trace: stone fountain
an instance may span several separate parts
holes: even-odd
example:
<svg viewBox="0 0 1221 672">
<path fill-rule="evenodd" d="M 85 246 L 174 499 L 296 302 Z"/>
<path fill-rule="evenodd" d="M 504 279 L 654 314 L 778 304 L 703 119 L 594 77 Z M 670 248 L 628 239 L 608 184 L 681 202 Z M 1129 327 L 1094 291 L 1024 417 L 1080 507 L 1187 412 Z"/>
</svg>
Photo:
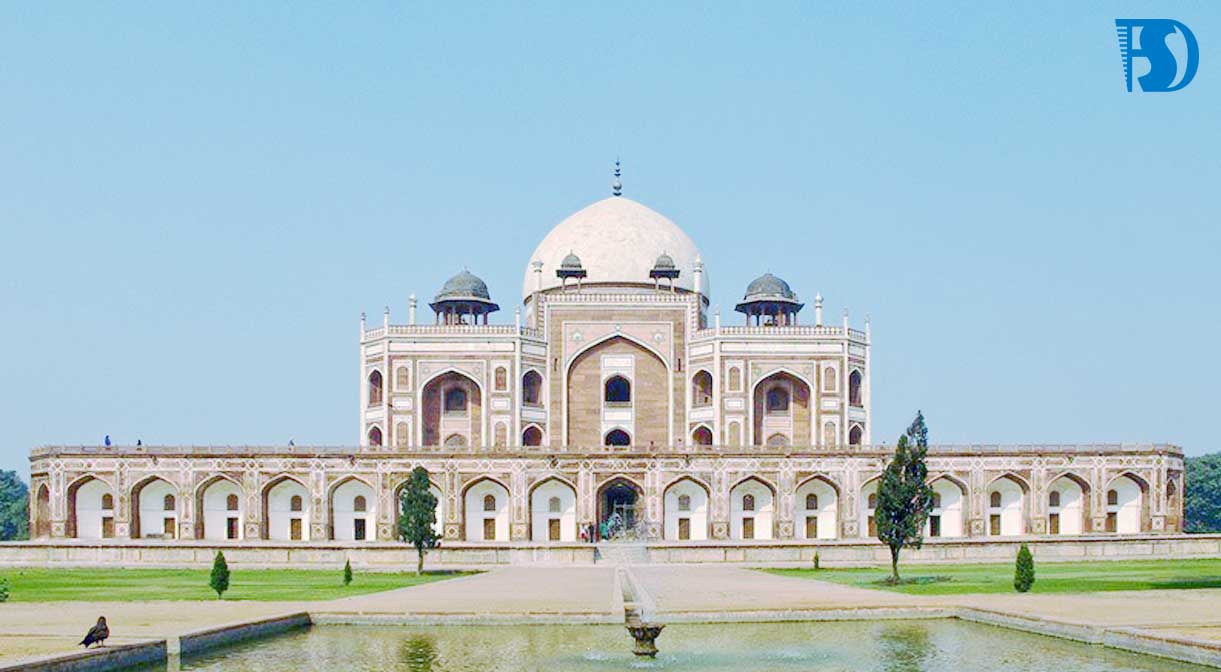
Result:
<svg viewBox="0 0 1221 672">
<path fill-rule="evenodd" d="M 637 615 L 626 619 L 625 627 L 635 640 L 633 653 L 638 656 L 656 657 L 658 651 L 655 641 L 665 626 L 660 624 L 651 624 L 642 622 Z"/>
</svg>

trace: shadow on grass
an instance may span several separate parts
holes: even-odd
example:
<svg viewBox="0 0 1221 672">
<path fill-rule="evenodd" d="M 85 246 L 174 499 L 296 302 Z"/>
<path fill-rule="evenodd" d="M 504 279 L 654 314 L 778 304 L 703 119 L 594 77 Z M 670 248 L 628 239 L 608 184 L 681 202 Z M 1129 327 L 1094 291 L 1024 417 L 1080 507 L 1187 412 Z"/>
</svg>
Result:
<svg viewBox="0 0 1221 672">
<path fill-rule="evenodd" d="M 1221 577 L 1192 577 L 1194 578 L 1172 579 L 1157 581 L 1151 581 L 1149 585 L 1155 589 L 1165 589 L 1169 590 L 1182 589 L 1221 588 Z"/>
<path fill-rule="evenodd" d="M 892 580 L 892 578 L 888 577 L 870 582 L 873 585 L 888 587 L 915 585 L 925 585 L 950 582 L 955 580 L 949 576 L 940 575 L 938 576 L 923 576 L 907 578 L 901 578 L 897 581 Z"/>
</svg>

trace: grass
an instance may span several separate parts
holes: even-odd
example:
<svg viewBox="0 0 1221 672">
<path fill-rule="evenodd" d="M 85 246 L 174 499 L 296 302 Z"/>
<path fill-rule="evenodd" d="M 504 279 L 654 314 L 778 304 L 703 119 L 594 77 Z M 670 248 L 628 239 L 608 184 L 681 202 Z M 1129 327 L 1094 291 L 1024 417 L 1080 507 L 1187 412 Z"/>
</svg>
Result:
<svg viewBox="0 0 1221 672">
<path fill-rule="evenodd" d="M 1036 580 L 1031 593 L 1067 593 L 1131 590 L 1221 588 L 1221 559 L 1191 560 L 1114 561 L 1102 562 L 1035 563 Z M 814 579 L 858 587 L 880 589 L 909 594 L 944 595 L 979 593 L 1013 593 L 1014 564 L 924 565 L 899 566 L 903 582 L 892 586 L 885 582 L 889 574 L 889 567 L 862 568 L 786 569 L 763 570 L 778 575 Z"/>
<path fill-rule="evenodd" d="M 74 568 L 55 569 L 37 568 L 0 568 L 0 577 L 10 582 L 10 602 L 209 600 L 217 600 L 216 595 L 209 587 L 210 570 Z M 342 581 L 342 570 L 242 570 L 231 565 L 230 589 L 224 593 L 224 600 L 283 601 L 326 600 L 402 588 L 465 575 L 471 572 L 427 572 L 419 576 L 413 573 L 393 573 L 355 572 L 352 583 L 345 588 Z"/>
</svg>

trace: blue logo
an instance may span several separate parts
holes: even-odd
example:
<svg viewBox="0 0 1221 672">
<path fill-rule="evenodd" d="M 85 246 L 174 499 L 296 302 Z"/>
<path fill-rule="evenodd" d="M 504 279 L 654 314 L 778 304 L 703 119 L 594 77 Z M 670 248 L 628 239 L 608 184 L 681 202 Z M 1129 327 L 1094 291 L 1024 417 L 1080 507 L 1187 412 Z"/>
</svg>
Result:
<svg viewBox="0 0 1221 672">
<path fill-rule="evenodd" d="M 1142 92 L 1168 92 L 1180 90 L 1191 82 L 1197 71 L 1199 59 L 1198 45 L 1195 37 L 1184 23 L 1170 19 L 1116 19 L 1116 24 L 1124 69 L 1127 91 L 1132 93 L 1134 75 L 1133 58 L 1143 58 L 1149 63 L 1149 72 L 1137 78 Z M 1176 34 L 1181 35 L 1182 44 L 1186 47 L 1185 63 L 1181 63 L 1166 42 L 1167 37 Z"/>
</svg>

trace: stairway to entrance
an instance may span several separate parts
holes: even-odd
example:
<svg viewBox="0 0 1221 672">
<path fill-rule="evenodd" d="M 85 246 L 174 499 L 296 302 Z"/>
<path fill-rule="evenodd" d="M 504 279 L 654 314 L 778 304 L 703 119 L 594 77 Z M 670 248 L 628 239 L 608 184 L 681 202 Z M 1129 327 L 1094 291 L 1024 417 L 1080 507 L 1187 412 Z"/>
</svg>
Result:
<svg viewBox="0 0 1221 672">
<path fill-rule="evenodd" d="M 640 542 L 598 542 L 595 549 L 595 564 L 619 565 L 648 564 L 650 559 L 647 544 Z"/>
</svg>

